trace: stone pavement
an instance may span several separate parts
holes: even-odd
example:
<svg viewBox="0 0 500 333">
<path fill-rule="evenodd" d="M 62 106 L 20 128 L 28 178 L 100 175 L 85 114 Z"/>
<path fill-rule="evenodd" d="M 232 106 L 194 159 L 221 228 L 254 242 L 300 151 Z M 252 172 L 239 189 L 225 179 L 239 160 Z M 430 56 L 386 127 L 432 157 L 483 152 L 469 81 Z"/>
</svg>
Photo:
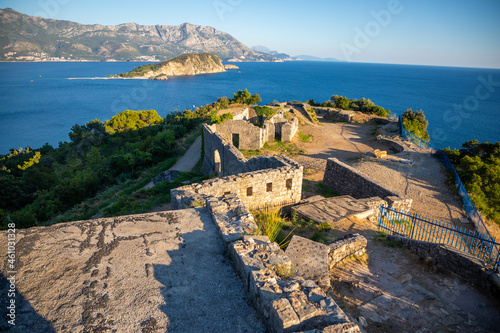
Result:
<svg viewBox="0 0 500 333">
<path fill-rule="evenodd" d="M 18 304 L 16 326 L 9 332 L 88 332 L 92 331 L 145 332 L 265 332 L 264 326 L 257 317 L 254 308 L 248 303 L 241 279 L 235 273 L 231 260 L 225 257 L 223 244 L 207 208 L 168 212 L 162 212 L 59 224 L 48 227 L 31 228 L 17 231 L 17 266 L 16 283 Z M 5 322 L 6 296 L 0 299 L 1 306 L 0 332 L 12 327 Z M 6 231 L 1 231 L 0 236 L 0 246 L 4 259 L 7 246 Z M 0 294 L 6 295 L 8 286 L 6 278 L 0 279 Z M 8 275 L 4 260 L 1 266 L 3 276 Z"/>
</svg>

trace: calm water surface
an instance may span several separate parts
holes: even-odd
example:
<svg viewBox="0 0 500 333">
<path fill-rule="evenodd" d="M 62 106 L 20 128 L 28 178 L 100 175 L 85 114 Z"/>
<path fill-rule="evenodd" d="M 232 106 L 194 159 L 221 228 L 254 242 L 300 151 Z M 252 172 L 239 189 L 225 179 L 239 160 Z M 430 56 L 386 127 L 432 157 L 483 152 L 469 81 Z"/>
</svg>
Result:
<svg viewBox="0 0 500 333">
<path fill-rule="evenodd" d="M 156 110 L 162 117 L 176 109 L 181 110 L 211 103 L 221 96 L 230 96 L 239 89 L 247 89 L 252 93 L 259 93 L 264 102 L 277 101 L 308 100 L 325 101 L 335 94 L 356 98 L 365 97 L 397 114 L 401 114 L 406 108 L 423 109 L 430 123 L 429 130 L 432 141 L 438 147 L 459 147 L 463 142 L 474 139 L 493 142 L 500 141 L 500 70 L 356 63 L 289 62 L 281 63 L 239 63 L 240 70 L 232 70 L 224 73 L 177 78 L 161 82 L 146 80 L 91 80 L 85 79 L 67 80 L 73 78 L 106 77 L 110 75 L 128 71 L 143 63 L 100 63 L 0 63 L 0 154 L 8 153 L 9 149 L 30 146 L 35 149 L 47 142 L 55 146 L 61 141 L 69 140 L 68 133 L 74 124 L 82 124 L 95 118 L 105 121 L 122 110 Z"/>
</svg>

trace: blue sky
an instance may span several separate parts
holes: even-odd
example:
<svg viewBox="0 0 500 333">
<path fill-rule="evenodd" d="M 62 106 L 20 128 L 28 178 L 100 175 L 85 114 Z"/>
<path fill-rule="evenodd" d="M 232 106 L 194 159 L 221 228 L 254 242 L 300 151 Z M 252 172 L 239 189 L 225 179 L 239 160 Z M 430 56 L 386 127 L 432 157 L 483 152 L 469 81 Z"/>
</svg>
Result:
<svg viewBox="0 0 500 333">
<path fill-rule="evenodd" d="M 73 21 L 86 24 L 114 25 L 131 22 L 150 25 L 158 24 L 177 25 L 186 22 L 214 27 L 232 35 L 248 46 L 262 45 L 274 50 L 292 55 L 306 54 L 359 62 L 393 63 L 473 67 L 500 68 L 500 0 L 357 0 L 313 0 L 309 1 L 287 0 L 145 0 L 141 1 L 121 0 L 0 0 L 0 8 L 12 8 L 26 14 Z"/>
</svg>

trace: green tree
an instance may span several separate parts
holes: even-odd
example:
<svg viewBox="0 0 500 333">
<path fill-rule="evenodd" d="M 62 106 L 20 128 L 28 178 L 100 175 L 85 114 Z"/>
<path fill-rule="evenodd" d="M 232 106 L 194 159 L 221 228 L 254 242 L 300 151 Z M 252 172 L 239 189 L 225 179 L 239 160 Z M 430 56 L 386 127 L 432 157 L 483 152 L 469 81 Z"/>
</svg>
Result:
<svg viewBox="0 0 500 333">
<path fill-rule="evenodd" d="M 406 129 L 426 141 L 431 140 L 427 131 L 428 122 L 425 117 L 423 110 L 418 111 L 414 111 L 410 108 L 405 110 L 402 116 L 403 118 L 403 124 Z"/>
<path fill-rule="evenodd" d="M 16 166 L 19 167 L 17 168 L 24 171 L 25 170 L 29 168 L 35 164 L 38 164 L 40 160 L 41 156 L 41 152 L 37 151 L 33 154 L 35 155 L 29 159 L 30 160 L 24 162 L 22 166 L 20 165 Z"/>
<path fill-rule="evenodd" d="M 126 110 L 114 116 L 109 120 L 105 124 L 105 128 L 107 133 L 111 134 L 128 130 L 134 130 L 153 125 L 161 124 L 164 120 L 159 116 L 155 110 L 138 111 Z"/>
<path fill-rule="evenodd" d="M 234 103 L 252 105 L 261 102 L 261 99 L 259 94 L 250 95 L 252 94 L 246 89 L 244 90 L 238 90 L 238 92 L 233 94 L 233 97 L 232 102 Z"/>
<path fill-rule="evenodd" d="M 343 110 L 348 110 L 349 108 L 349 103 L 350 101 L 347 97 L 335 95 L 331 97 L 332 102 L 333 100 L 334 106 L 334 107 L 339 108 Z"/>
</svg>

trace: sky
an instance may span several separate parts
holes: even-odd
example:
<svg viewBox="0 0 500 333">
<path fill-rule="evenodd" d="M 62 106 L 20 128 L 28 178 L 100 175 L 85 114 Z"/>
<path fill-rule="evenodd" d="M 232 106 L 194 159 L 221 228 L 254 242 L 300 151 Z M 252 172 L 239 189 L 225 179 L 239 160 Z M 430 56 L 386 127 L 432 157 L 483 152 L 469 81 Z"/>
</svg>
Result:
<svg viewBox="0 0 500 333">
<path fill-rule="evenodd" d="M 0 8 L 11 8 L 25 14 L 89 24 L 115 25 L 132 22 L 145 25 L 177 25 L 187 22 L 194 24 L 210 26 L 230 34 L 249 47 L 259 45 L 294 56 L 301 55 L 336 58 L 345 61 L 467 67 L 500 68 L 500 0 L 312 0 L 308 1 L 286 0 L 83 0 L 0 0 Z"/>
</svg>

